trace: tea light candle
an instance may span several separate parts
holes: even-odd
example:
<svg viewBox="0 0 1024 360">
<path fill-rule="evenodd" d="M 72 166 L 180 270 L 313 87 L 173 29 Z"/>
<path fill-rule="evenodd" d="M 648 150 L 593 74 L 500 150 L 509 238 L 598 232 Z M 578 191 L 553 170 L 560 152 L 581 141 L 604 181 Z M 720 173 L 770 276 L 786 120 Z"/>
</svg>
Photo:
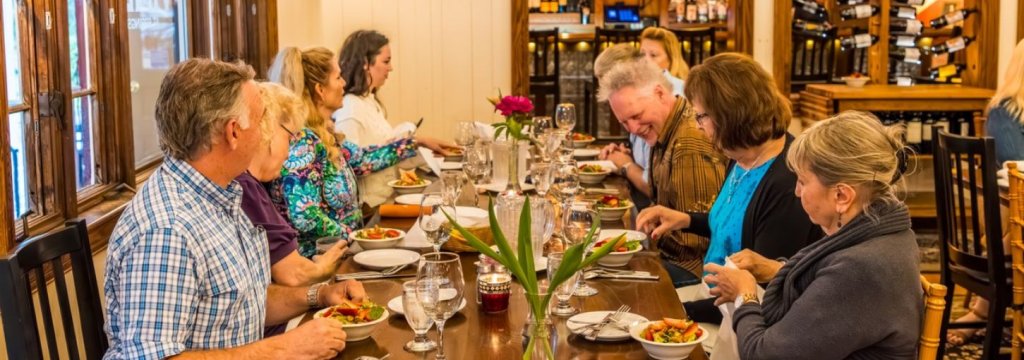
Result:
<svg viewBox="0 0 1024 360">
<path fill-rule="evenodd" d="M 511 285 L 511 276 L 506 273 L 491 273 L 478 277 L 478 290 L 482 303 L 482 309 L 486 312 L 499 312 L 508 310 Z"/>
</svg>

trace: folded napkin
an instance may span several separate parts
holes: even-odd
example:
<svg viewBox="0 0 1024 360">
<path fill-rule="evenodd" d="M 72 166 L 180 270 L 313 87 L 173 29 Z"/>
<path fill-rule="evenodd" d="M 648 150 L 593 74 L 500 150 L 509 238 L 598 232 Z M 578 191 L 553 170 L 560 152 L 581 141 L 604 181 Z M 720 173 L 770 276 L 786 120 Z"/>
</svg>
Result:
<svg viewBox="0 0 1024 360">
<path fill-rule="evenodd" d="M 433 151 L 425 147 L 419 147 L 418 152 L 423 160 L 427 166 L 435 175 L 440 176 L 441 172 L 440 164 L 443 159 L 435 157 Z"/>
<path fill-rule="evenodd" d="M 723 320 L 718 331 L 717 337 L 714 348 L 712 349 L 710 359 L 713 360 L 739 360 L 738 341 L 736 337 L 735 330 L 732 326 L 732 320 L 733 314 L 737 307 L 742 305 L 742 298 L 737 298 L 735 302 L 722 304 L 718 306 L 723 316 Z M 762 300 L 764 295 L 764 289 L 758 286 L 757 291 L 758 300 Z M 725 266 L 728 268 L 737 268 L 735 264 L 727 257 Z M 706 287 L 706 283 L 701 285 Z"/>
<path fill-rule="evenodd" d="M 494 128 L 489 124 L 477 121 L 473 123 L 476 125 L 479 137 L 489 139 L 493 137 L 494 133 Z"/>
</svg>

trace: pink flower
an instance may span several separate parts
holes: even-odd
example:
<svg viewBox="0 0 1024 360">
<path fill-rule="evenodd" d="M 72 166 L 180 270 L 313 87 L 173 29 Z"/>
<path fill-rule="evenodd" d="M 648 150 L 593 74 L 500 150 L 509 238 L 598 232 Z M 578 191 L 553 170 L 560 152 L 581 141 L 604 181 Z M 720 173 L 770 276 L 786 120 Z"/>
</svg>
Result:
<svg viewBox="0 0 1024 360">
<path fill-rule="evenodd" d="M 533 104 L 527 97 L 519 96 L 505 96 L 495 105 L 496 111 L 499 111 L 503 116 L 507 117 L 514 114 L 522 114 L 524 115 L 530 113 L 534 108 Z"/>
</svg>

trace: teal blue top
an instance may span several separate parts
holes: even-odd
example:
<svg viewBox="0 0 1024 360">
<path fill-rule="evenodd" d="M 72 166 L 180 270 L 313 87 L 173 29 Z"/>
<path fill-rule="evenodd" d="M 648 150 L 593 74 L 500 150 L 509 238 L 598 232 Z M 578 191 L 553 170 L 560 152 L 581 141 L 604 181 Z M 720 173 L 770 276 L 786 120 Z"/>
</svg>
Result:
<svg viewBox="0 0 1024 360">
<path fill-rule="evenodd" d="M 704 260 L 705 264 L 712 263 L 724 265 L 726 257 L 741 250 L 742 242 L 743 223 L 748 206 L 760 182 L 775 159 L 774 158 L 750 170 L 746 170 L 738 166 L 734 166 L 727 177 L 720 192 L 711 209 L 709 216 L 709 223 L 711 234 L 709 247 Z"/>
</svg>

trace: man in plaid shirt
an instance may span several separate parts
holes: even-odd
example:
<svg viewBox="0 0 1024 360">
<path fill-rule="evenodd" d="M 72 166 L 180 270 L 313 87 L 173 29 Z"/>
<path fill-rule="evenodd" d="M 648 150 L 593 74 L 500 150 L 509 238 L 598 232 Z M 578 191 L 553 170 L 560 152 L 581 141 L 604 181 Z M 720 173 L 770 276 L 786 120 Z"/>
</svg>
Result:
<svg viewBox="0 0 1024 360">
<path fill-rule="evenodd" d="M 312 320 L 290 332 L 261 341 L 264 325 L 281 324 L 317 305 L 334 302 L 341 298 L 363 298 L 362 290 L 339 285 L 289 288 L 270 284 L 268 246 L 262 228 L 254 227 L 240 208 L 242 189 L 233 179 L 245 171 L 259 146 L 265 146 L 260 133 L 261 121 L 277 121 L 263 118 L 263 106 L 250 66 L 192 58 L 170 69 L 162 83 L 155 111 L 165 161 L 125 209 L 110 239 L 104 288 L 106 296 L 107 323 L 106 330 L 111 345 L 104 359 L 279 358 L 332 358 L 345 347 L 345 334 L 338 321 L 327 319 Z"/>
</svg>

